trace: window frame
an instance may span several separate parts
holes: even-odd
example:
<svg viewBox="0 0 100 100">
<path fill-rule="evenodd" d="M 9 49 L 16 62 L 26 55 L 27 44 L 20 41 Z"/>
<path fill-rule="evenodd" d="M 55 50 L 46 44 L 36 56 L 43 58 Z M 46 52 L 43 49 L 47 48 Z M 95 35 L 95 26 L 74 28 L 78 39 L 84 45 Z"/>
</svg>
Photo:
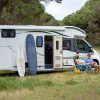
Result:
<svg viewBox="0 0 100 100">
<path fill-rule="evenodd" d="M 16 36 L 16 30 L 14 29 L 2 29 L 1 32 L 1 37 L 4 38 L 15 38 Z M 7 31 L 6 35 L 6 37 L 3 32 L 5 31 L 6 33 Z M 13 33 L 15 34 L 11 35 L 13 31 Z"/>
<path fill-rule="evenodd" d="M 63 38 L 63 50 L 73 51 L 72 45 L 73 47 L 72 42 L 72 38 Z M 66 41 L 70 41 L 70 49 L 65 49 L 64 46 L 64 39 Z"/>
<path fill-rule="evenodd" d="M 43 37 L 41 36 L 37 36 L 36 39 L 36 46 L 39 47 L 43 47 Z M 39 39 L 37 38 L 41 38 L 42 42 L 41 45 L 38 44 L 39 42 L 38 43 Z"/>
<path fill-rule="evenodd" d="M 56 50 L 59 50 L 59 41 L 56 41 Z"/>
</svg>

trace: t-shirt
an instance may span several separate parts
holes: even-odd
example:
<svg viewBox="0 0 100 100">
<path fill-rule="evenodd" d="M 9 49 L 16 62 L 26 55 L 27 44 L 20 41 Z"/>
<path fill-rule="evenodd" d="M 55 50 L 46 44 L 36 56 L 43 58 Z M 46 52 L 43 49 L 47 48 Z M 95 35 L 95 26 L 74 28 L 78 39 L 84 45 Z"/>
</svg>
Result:
<svg viewBox="0 0 100 100">
<path fill-rule="evenodd" d="M 81 59 L 77 59 L 75 60 L 76 64 L 82 64 L 83 63 L 84 65 L 85 61 Z"/>
<path fill-rule="evenodd" d="M 95 62 L 92 60 L 94 59 L 89 58 L 91 59 L 86 58 L 88 59 L 85 59 L 85 62 L 90 64 L 91 63 Z"/>
<path fill-rule="evenodd" d="M 79 60 L 81 63 L 85 63 L 85 62 L 83 59 L 79 59 Z"/>
</svg>

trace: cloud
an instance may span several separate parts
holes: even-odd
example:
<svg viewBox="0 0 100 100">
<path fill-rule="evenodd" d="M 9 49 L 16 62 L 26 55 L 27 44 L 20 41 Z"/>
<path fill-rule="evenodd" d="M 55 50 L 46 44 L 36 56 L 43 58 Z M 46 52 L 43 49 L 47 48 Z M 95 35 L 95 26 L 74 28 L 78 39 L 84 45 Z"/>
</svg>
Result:
<svg viewBox="0 0 100 100">
<path fill-rule="evenodd" d="M 52 1 L 50 4 L 45 7 L 47 9 L 45 11 L 52 15 L 53 16 L 58 20 L 61 20 L 66 16 L 72 13 L 77 11 L 78 10 L 83 6 L 84 6 L 84 5 L 87 0 L 62 0 L 64 1 L 60 4 L 56 3 Z"/>
</svg>

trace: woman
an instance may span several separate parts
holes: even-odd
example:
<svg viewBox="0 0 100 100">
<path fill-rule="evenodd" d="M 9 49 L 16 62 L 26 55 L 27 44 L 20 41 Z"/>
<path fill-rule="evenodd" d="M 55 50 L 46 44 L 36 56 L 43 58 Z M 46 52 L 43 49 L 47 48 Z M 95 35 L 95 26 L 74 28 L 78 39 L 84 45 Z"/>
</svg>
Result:
<svg viewBox="0 0 100 100">
<path fill-rule="evenodd" d="M 75 61 L 76 67 L 77 68 L 83 71 L 89 71 L 90 67 L 88 63 L 87 65 L 84 60 L 79 59 L 79 55 L 78 53 L 75 57 Z"/>
<path fill-rule="evenodd" d="M 75 62 L 76 66 L 78 64 L 85 64 L 84 60 L 80 60 L 79 57 L 79 55 L 76 55 L 75 58 Z"/>
</svg>

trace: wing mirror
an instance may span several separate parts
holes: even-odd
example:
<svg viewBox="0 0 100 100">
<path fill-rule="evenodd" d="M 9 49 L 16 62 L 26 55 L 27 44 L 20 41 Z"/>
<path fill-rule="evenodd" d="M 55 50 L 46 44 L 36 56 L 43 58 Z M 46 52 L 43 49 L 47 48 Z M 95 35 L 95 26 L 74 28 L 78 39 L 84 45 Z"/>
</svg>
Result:
<svg viewBox="0 0 100 100">
<path fill-rule="evenodd" d="M 93 47 L 92 46 L 88 48 L 88 52 L 93 52 Z"/>
</svg>

